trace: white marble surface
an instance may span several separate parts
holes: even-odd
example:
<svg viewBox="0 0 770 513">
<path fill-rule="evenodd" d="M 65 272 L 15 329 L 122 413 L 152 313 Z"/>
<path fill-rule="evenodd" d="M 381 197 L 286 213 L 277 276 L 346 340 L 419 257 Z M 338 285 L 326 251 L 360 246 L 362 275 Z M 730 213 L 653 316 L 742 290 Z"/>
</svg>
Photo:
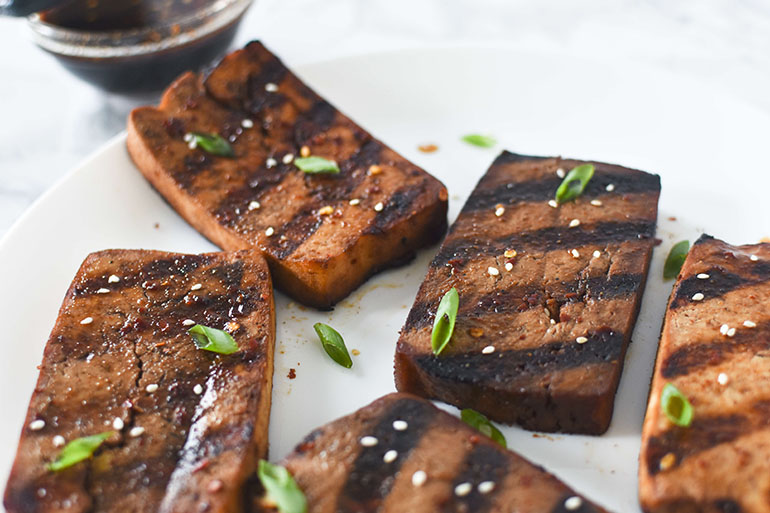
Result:
<svg viewBox="0 0 770 513">
<path fill-rule="evenodd" d="M 236 45 L 259 37 L 291 65 L 356 54 L 402 48 L 449 45 L 489 45 L 589 57 L 612 66 L 620 62 L 659 67 L 694 78 L 706 86 L 715 87 L 770 113 L 770 0 L 470 0 L 258 0 L 244 20 Z M 103 94 L 73 77 L 31 43 L 23 20 L 0 19 L 0 140 L 0 233 L 1 237 L 28 206 L 60 177 L 111 137 L 123 130 L 125 116 L 133 106 L 153 101 L 154 97 L 132 98 Z"/>
</svg>

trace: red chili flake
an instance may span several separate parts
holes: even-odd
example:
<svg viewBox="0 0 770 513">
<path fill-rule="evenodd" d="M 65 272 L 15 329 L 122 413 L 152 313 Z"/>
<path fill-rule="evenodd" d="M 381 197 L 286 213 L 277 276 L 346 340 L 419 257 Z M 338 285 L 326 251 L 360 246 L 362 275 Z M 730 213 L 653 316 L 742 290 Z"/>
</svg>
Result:
<svg viewBox="0 0 770 513">
<path fill-rule="evenodd" d="M 288 373 L 287 377 L 292 380 L 296 378 L 296 371 L 294 368 L 290 368 Z"/>
<path fill-rule="evenodd" d="M 210 460 L 208 459 L 204 459 L 193 469 L 193 473 L 195 473 L 204 469 L 210 464 Z"/>
</svg>

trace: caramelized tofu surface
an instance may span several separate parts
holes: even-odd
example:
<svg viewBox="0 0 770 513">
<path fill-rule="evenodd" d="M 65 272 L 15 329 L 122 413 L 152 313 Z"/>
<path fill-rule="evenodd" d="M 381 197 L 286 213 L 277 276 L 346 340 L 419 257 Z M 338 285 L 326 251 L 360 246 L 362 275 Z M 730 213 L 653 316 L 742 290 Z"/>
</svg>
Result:
<svg viewBox="0 0 770 513">
<path fill-rule="evenodd" d="M 660 342 L 643 430 L 639 472 L 639 490 L 642 509 L 648 513 L 764 513 L 770 510 L 770 267 L 770 244 L 734 246 L 704 234 L 691 248 L 670 298 Z M 695 412 L 689 427 L 676 426 L 662 411 L 661 396 L 664 387 L 670 382 L 692 403 Z"/>
<path fill-rule="evenodd" d="M 311 90 L 260 43 L 254 42 L 224 58 L 206 78 L 190 73 L 183 75 L 167 89 L 158 108 L 144 107 L 131 112 L 128 124 L 128 151 L 141 172 L 189 223 L 223 249 L 259 248 L 268 260 L 276 286 L 303 303 L 321 308 L 333 306 L 376 271 L 408 260 L 418 248 L 437 242 L 446 230 L 447 191 L 439 181 L 380 142 Z M 185 137 L 190 132 L 215 133 L 230 141 L 235 157 L 223 157 L 188 147 Z M 337 174 L 310 174 L 299 170 L 294 161 L 305 154 L 336 161 L 341 171 Z"/>
<path fill-rule="evenodd" d="M 380 512 L 385 513 L 419 512 L 528 513 L 597 513 L 605 511 L 568 487 L 551 474 L 501 446 L 453 416 L 438 409 L 428 401 L 406 394 L 390 394 L 351 414 L 314 431 L 283 461 L 307 497 L 310 513 Z M 255 511 L 272 511 L 261 506 L 257 498 Z"/>
<path fill-rule="evenodd" d="M 267 265 L 258 251 L 190 255 L 140 250 L 108 250 L 89 255 L 73 280 L 45 349 L 36 388 L 31 399 L 18 450 L 5 493 L 4 505 L 9 513 L 102 512 L 228 513 L 242 510 L 242 484 L 266 452 L 273 369 L 274 319 L 272 288 Z M 46 469 L 69 441 L 109 431 L 115 431 L 89 459 L 57 472 Z M 197 349 L 188 331 L 194 323 L 231 332 L 239 350 L 228 355 Z"/>
<path fill-rule="evenodd" d="M 660 181 L 657 175 L 593 161 L 595 173 L 583 194 L 574 201 L 558 205 L 552 201 L 566 171 L 586 162 L 557 158 L 528 157 L 505 152 L 499 156 L 475 188 L 434 259 L 401 332 L 395 355 L 395 377 L 398 390 L 478 410 L 498 422 L 515 423 L 532 430 L 600 434 L 608 428 L 626 351 L 638 313 L 654 242 Z M 432 329 L 439 300 L 454 286 L 459 292 L 459 310 L 451 342 L 438 357 L 431 350 Z"/>
</svg>

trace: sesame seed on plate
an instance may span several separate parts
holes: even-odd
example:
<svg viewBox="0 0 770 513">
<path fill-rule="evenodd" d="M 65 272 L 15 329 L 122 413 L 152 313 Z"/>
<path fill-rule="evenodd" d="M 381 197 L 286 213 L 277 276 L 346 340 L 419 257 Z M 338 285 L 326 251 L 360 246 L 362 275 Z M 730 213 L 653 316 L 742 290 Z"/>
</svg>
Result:
<svg viewBox="0 0 770 513">
<path fill-rule="evenodd" d="M 374 209 L 375 211 L 379 212 L 383 210 L 384 206 L 382 202 L 377 202 L 379 203 L 375 204 Z"/>
<path fill-rule="evenodd" d="M 580 255 L 577 249 L 572 249 L 570 252 L 573 258 L 577 258 L 576 259 L 580 257 Z"/>
<path fill-rule="evenodd" d="M 182 321 L 183 326 L 191 326 L 196 324 L 196 322 L 194 320 L 190 319 L 186 319 Z"/>
<path fill-rule="evenodd" d="M 368 168 L 367 174 L 371 176 L 379 174 L 382 172 L 382 168 L 378 165 L 374 164 Z"/>
<path fill-rule="evenodd" d="M 495 347 L 492 345 L 488 345 L 482 349 L 482 354 L 490 354 L 494 352 L 495 351 Z"/>
<path fill-rule="evenodd" d="M 456 495 L 460 497 L 468 495 L 472 490 L 472 486 L 470 482 L 466 482 L 459 484 L 455 487 L 454 492 Z"/>
<path fill-rule="evenodd" d="M 729 376 L 725 373 L 723 372 L 718 375 L 717 380 L 720 385 L 727 385 L 729 381 Z"/>
<path fill-rule="evenodd" d="M 365 447 L 373 447 L 377 445 L 378 444 L 378 440 L 376 437 L 372 436 L 365 436 L 360 439 L 360 441 L 361 445 Z"/>
<path fill-rule="evenodd" d="M 498 276 L 500 273 L 498 269 L 496 267 L 490 266 L 489 268 L 488 266 L 487 273 L 491 276 Z"/>
<path fill-rule="evenodd" d="M 500 217 L 505 213 L 505 209 L 502 205 L 498 204 L 496 207 L 495 212 L 495 216 Z"/>
<path fill-rule="evenodd" d="M 602 206 L 602 202 L 600 200 L 596 199 L 592 200 L 591 199 L 590 204 L 593 206 L 598 206 L 596 207 Z"/>
<path fill-rule="evenodd" d="M 292 162 L 294 158 L 294 155 L 291 153 L 287 153 L 287 154 L 283 156 L 282 161 L 284 164 L 288 164 Z"/>
<path fill-rule="evenodd" d="M 595 250 L 592 255 L 595 258 L 599 258 L 601 256 L 601 252 L 599 250 Z"/>
<path fill-rule="evenodd" d="M 558 177 L 563 179 L 566 175 L 566 173 L 564 169 L 562 168 L 558 168 L 556 171 L 556 173 Z"/>
<path fill-rule="evenodd" d="M 193 388 L 193 392 L 197 395 L 198 395 L 202 394 L 203 390 L 203 388 L 200 384 L 196 384 Z"/>
<path fill-rule="evenodd" d="M 720 332 L 722 335 L 726 335 L 728 332 L 730 328 L 729 327 L 727 324 L 723 324 L 720 328 Z"/>
<path fill-rule="evenodd" d="M 557 208 L 558 207 L 558 203 L 554 200 L 552 199 L 548 201 L 548 205 L 553 208 Z"/>
<path fill-rule="evenodd" d="M 268 169 L 274 167 L 276 164 L 277 166 L 277 160 L 271 157 L 266 159 L 265 164 Z"/>
<path fill-rule="evenodd" d="M 564 508 L 570 511 L 574 511 L 582 507 L 583 501 L 579 496 L 573 496 L 566 499 L 564 503 Z"/>
<path fill-rule="evenodd" d="M 504 257 L 507 258 L 513 258 L 517 256 L 517 251 L 512 249 L 509 249 L 504 251 Z"/>
<path fill-rule="evenodd" d="M 305 145 L 300 148 L 300 156 L 304 158 L 309 157 L 311 154 L 310 148 L 309 147 Z"/>
<path fill-rule="evenodd" d="M 570 221 L 569 226 L 571 229 L 580 225 L 580 223 L 579 219 L 574 219 Z"/>
<path fill-rule="evenodd" d="M 504 267 L 506 271 L 511 271 L 513 268 L 513 264 L 510 262 L 506 262 L 508 263 L 505 263 Z"/>
<path fill-rule="evenodd" d="M 86 317 L 80 321 L 80 324 L 85 325 L 90 324 L 93 322 L 93 318 L 91 317 Z"/>
<path fill-rule="evenodd" d="M 196 139 L 193 139 L 188 142 L 188 148 L 191 149 L 196 149 L 198 144 Z"/>
<path fill-rule="evenodd" d="M 66 441 L 64 437 L 60 435 L 56 435 L 53 439 L 53 445 L 56 447 L 61 447 L 65 445 Z"/>
<path fill-rule="evenodd" d="M 408 428 L 408 424 L 406 421 L 402 420 L 395 420 L 392 424 L 393 428 L 397 431 L 404 431 Z"/>
<path fill-rule="evenodd" d="M 318 212 L 319 215 L 329 215 L 333 213 L 334 209 L 332 206 L 327 205 L 319 209 Z"/>
<path fill-rule="evenodd" d="M 265 90 L 268 92 L 277 92 L 279 89 L 277 84 L 270 82 L 269 82 L 265 84 Z"/>
<path fill-rule="evenodd" d="M 198 283 L 191 286 L 190 290 L 195 291 L 195 290 L 199 290 L 202 288 L 202 284 Z"/>
<path fill-rule="evenodd" d="M 250 119 L 246 118 L 241 121 L 241 126 L 244 128 L 248 129 L 253 127 L 254 125 L 253 121 Z"/>
<path fill-rule="evenodd" d="M 39 488 L 37 491 L 37 496 L 41 498 L 45 497 L 47 494 L 47 492 L 45 488 Z"/>
<path fill-rule="evenodd" d="M 706 273 L 698 273 L 696 277 L 703 280 L 711 278 L 710 277 L 710 275 Z"/>
<path fill-rule="evenodd" d="M 108 279 L 108 283 L 116 283 L 120 281 L 120 278 L 116 275 L 112 274 Z"/>
<path fill-rule="evenodd" d="M 145 433 L 145 428 L 140 426 L 135 426 L 129 431 L 129 435 L 132 437 L 138 437 Z"/>
<path fill-rule="evenodd" d="M 478 327 L 473 327 L 469 329 L 469 333 L 473 338 L 477 338 L 481 337 L 484 333 L 483 329 L 482 329 Z"/>
<path fill-rule="evenodd" d="M 102 294 L 109 293 L 110 291 L 110 289 L 105 288 L 101 288 L 96 291 L 98 294 Z"/>
<path fill-rule="evenodd" d="M 576 338 L 576 342 L 579 344 L 583 344 L 587 342 L 588 341 L 587 337 L 583 336 L 580 336 Z"/>
<path fill-rule="evenodd" d="M 704 298 L 705 297 L 703 293 L 698 292 L 693 295 L 692 298 L 693 301 L 702 301 Z"/>
<path fill-rule="evenodd" d="M 191 141 L 195 138 L 194 137 L 192 133 L 186 133 L 183 138 L 184 141 L 189 143 Z"/>
<path fill-rule="evenodd" d="M 265 231 L 265 235 L 268 237 L 274 235 L 275 231 L 273 227 L 268 227 Z"/>
<path fill-rule="evenodd" d="M 751 255 L 750 258 L 751 261 L 755 261 L 755 262 L 759 260 L 758 256 L 756 255 Z"/>
<path fill-rule="evenodd" d="M 258 201 L 254 200 L 249 203 L 248 208 L 249 211 L 255 210 L 261 208 L 261 204 Z"/>
<path fill-rule="evenodd" d="M 29 424 L 29 428 L 34 431 L 36 431 L 40 430 L 44 428 L 46 424 L 44 420 L 40 419 L 36 419 Z"/>
<path fill-rule="evenodd" d="M 386 463 L 391 463 L 396 460 L 398 456 L 398 452 L 395 450 L 388 450 L 384 455 L 382 460 Z"/>
<path fill-rule="evenodd" d="M 145 389 L 148 393 L 153 393 L 157 391 L 159 387 L 157 384 L 148 384 Z"/>
<path fill-rule="evenodd" d="M 124 427 L 124 421 L 119 417 L 117 417 L 113 420 L 112 425 L 114 429 L 119 431 L 123 429 Z"/>
<path fill-rule="evenodd" d="M 729 329 L 726 334 L 729 337 L 734 337 L 734 336 L 736 333 L 736 328 L 733 327 Z"/>
<path fill-rule="evenodd" d="M 426 482 L 427 478 L 427 474 L 422 470 L 416 470 L 413 474 L 411 479 L 413 486 L 418 487 L 422 486 Z"/>
<path fill-rule="evenodd" d="M 485 494 L 489 493 L 494 490 L 496 484 L 492 481 L 484 481 L 479 484 L 477 488 L 480 494 Z"/>
<path fill-rule="evenodd" d="M 359 205 L 360 203 L 360 199 L 356 198 L 349 200 L 349 205 L 354 206 Z"/>
<path fill-rule="evenodd" d="M 754 328 L 757 326 L 756 323 L 750 320 L 746 320 L 743 322 L 743 326 L 749 328 Z"/>
<path fill-rule="evenodd" d="M 615 185 L 613 184 L 608 184 L 605 188 L 605 189 L 607 192 L 611 192 L 615 190 Z"/>
<path fill-rule="evenodd" d="M 669 452 L 662 457 L 659 464 L 659 468 L 664 471 L 670 469 L 676 462 L 676 454 Z"/>
</svg>

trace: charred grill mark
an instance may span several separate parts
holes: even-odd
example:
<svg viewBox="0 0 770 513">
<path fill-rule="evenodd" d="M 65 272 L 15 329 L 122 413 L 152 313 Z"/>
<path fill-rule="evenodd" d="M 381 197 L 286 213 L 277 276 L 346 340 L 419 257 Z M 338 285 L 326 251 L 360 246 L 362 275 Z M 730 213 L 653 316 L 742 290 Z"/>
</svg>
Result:
<svg viewBox="0 0 770 513">
<path fill-rule="evenodd" d="M 670 354 L 663 362 L 660 369 L 661 376 L 667 379 L 688 374 L 696 370 L 717 365 L 729 359 L 734 355 L 747 352 L 754 355 L 762 351 L 770 350 L 770 323 L 765 322 L 750 330 L 738 330 L 734 337 L 728 338 L 723 336 L 713 340 L 701 342 L 691 343 L 679 348 Z"/>
<path fill-rule="evenodd" d="M 174 180 L 184 189 L 188 191 L 192 189 L 196 178 L 199 174 L 210 168 L 211 160 L 208 155 L 199 150 L 184 156 L 182 167 L 175 167 L 171 170 L 171 174 Z"/>
<path fill-rule="evenodd" d="M 508 163 L 515 163 L 529 161 L 536 161 L 549 160 L 555 157 L 532 156 L 513 153 L 505 150 L 494 160 L 493 166 Z"/>
<path fill-rule="evenodd" d="M 226 192 L 218 206 L 212 212 L 219 222 L 230 227 L 236 226 L 247 212 L 249 203 L 254 200 L 262 202 L 272 189 L 281 184 L 289 172 L 293 170 L 294 166 L 280 163 L 269 169 L 264 164 L 247 178 L 245 184 Z"/>
<path fill-rule="evenodd" d="M 314 104 L 308 111 L 300 114 L 294 125 L 294 137 L 296 145 L 300 146 L 317 134 L 327 131 L 333 124 L 337 116 L 337 110 L 327 101 L 321 99 Z"/>
<path fill-rule="evenodd" d="M 444 505 L 443 513 L 485 513 L 491 509 L 494 503 L 494 497 L 501 488 L 504 480 L 509 470 L 509 461 L 507 455 L 501 450 L 492 446 L 484 444 L 475 446 L 466 457 L 452 483 L 452 489 L 463 483 L 470 483 L 473 487 L 470 493 L 461 497 L 453 495 L 451 500 Z M 486 481 L 494 482 L 494 488 L 485 494 L 479 490 L 479 485 Z"/>
<path fill-rule="evenodd" d="M 551 251 L 559 249 L 567 250 L 585 245 L 601 245 L 638 240 L 648 240 L 652 243 L 656 225 L 655 220 L 639 220 L 626 222 L 605 222 L 592 225 L 582 225 L 577 228 L 569 228 L 565 226 L 555 226 L 532 231 L 525 231 L 490 241 L 483 239 L 456 237 L 445 242 L 432 262 L 431 267 L 442 267 L 452 261 L 456 267 L 460 267 L 467 261 L 471 259 L 503 253 L 507 248 L 515 248 L 519 251 Z"/>
<path fill-rule="evenodd" d="M 362 432 L 362 436 L 374 436 L 379 441 L 375 447 L 361 447 L 360 452 L 355 461 L 341 492 L 336 509 L 337 513 L 372 513 L 378 511 L 385 497 L 389 494 L 399 470 L 428 429 L 437 411 L 431 404 L 411 399 L 405 399 L 395 402 L 378 420 L 370 431 Z M 404 431 L 396 431 L 392 425 L 395 420 L 405 420 L 408 424 L 408 429 Z M 384 455 L 389 450 L 396 450 L 398 455 L 395 461 L 386 464 L 383 459 Z"/>
<path fill-rule="evenodd" d="M 408 218 L 412 211 L 413 202 L 425 192 L 426 188 L 426 181 L 418 185 L 414 184 L 410 185 L 397 190 L 384 202 L 384 209 L 375 216 L 370 224 L 366 229 L 364 233 L 378 235 L 386 232 L 395 224 L 399 221 Z"/>
<path fill-rule="evenodd" d="M 670 309 L 674 309 L 692 303 L 692 296 L 697 293 L 702 293 L 706 300 L 717 298 L 736 290 L 770 280 L 770 262 L 762 261 L 751 264 L 745 271 L 747 275 L 734 274 L 721 267 L 714 267 L 703 272 L 709 275 L 709 279 L 699 279 L 696 275 L 681 280 L 677 287 Z"/>
<path fill-rule="evenodd" d="M 243 108 L 252 115 L 258 115 L 265 110 L 278 107 L 286 101 L 286 97 L 280 93 L 274 92 L 267 92 L 265 89 L 266 84 L 271 83 L 279 84 L 284 78 L 288 72 L 287 68 L 274 56 L 270 56 L 269 60 L 263 64 L 258 74 L 253 74 L 248 77 L 246 83 L 246 90 L 243 99 Z M 264 55 L 268 52 L 262 52 Z"/>
<path fill-rule="evenodd" d="M 527 349 L 499 351 L 491 355 L 486 355 L 479 352 L 455 354 L 437 357 L 433 355 L 416 356 L 417 365 L 434 379 L 472 385 L 485 385 L 495 383 L 509 383 L 524 377 L 531 377 L 591 364 L 616 363 L 622 356 L 624 349 L 624 334 L 607 329 L 585 334 L 589 341 L 583 344 L 578 344 L 574 341 L 552 342 L 535 348 Z"/>
<path fill-rule="evenodd" d="M 312 206 L 298 213 L 287 223 L 282 226 L 277 233 L 281 235 L 272 245 L 270 249 L 271 254 L 277 259 L 282 260 L 288 257 L 309 238 L 314 234 L 323 223 L 323 220 L 316 214 L 316 209 Z"/>
<path fill-rule="evenodd" d="M 714 502 L 714 506 L 718 512 L 723 513 L 742 513 L 743 509 L 739 503 L 731 499 L 720 499 L 715 501 Z"/>
<path fill-rule="evenodd" d="M 599 513 L 599 510 L 593 505 L 584 499 L 577 508 L 572 507 L 568 509 L 567 506 L 567 501 L 577 494 L 569 493 L 571 494 L 566 494 L 560 498 L 556 505 L 551 511 L 551 513 Z"/>
<path fill-rule="evenodd" d="M 482 318 L 488 315 L 525 311 L 535 307 L 545 307 L 547 299 L 555 299 L 560 305 L 591 300 L 597 301 L 629 296 L 637 293 L 644 279 L 641 274 L 618 274 L 608 277 L 602 276 L 568 282 L 562 282 L 544 291 L 540 284 L 519 285 L 486 294 L 476 299 L 462 301 L 457 319 L 472 318 Z M 419 301 L 412 308 L 403 329 L 404 332 L 429 326 L 433 321 L 438 302 Z"/>
<path fill-rule="evenodd" d="M 515 202 L 544 202 L 554 198 L 555 192 L 563 180 L 554 174 L 538 180 L 522 182 L 513 182 L 492 188 L 477 189 L 470 197 L 463 208 L 462 213 L 468 213 L 481 210 L 493 210 L 497 204 L 511 204 Z M 660 180 L 659 176 L 646 173 L 633 173 L 604 170 L 599 168 L 585 190 L 582 196 L 586 198 L 595 198 L 609 194 L 605 188 L 609 183 L 615 185 L 615 192 L 611 194 L 629 194 L 658 193 L 660 189 Z"/>
</svg>

